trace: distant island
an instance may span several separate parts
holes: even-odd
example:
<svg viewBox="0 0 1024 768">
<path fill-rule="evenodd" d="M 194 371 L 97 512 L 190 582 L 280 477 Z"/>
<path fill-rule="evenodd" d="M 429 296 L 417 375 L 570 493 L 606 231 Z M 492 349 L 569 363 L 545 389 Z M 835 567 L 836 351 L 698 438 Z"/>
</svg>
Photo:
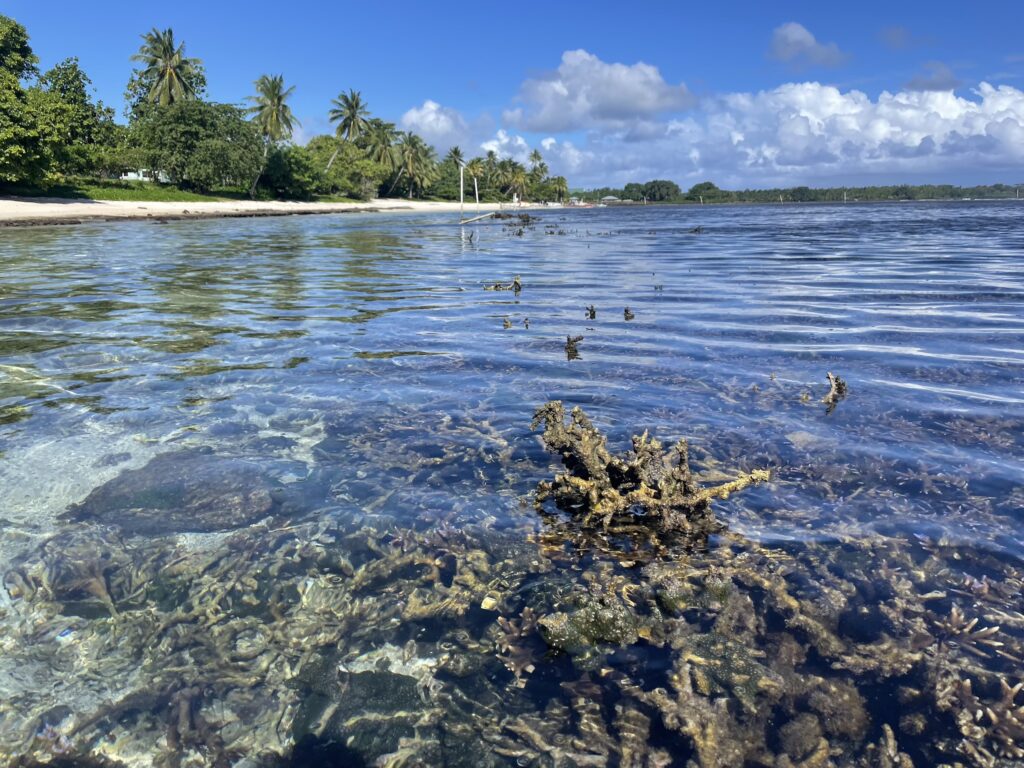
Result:
<svg viewBox="0 0 1024 768">
<path fill-rule="evenodd" d="M 572 190 L 571 195 L 580 200 L 618 204 L 653 203 L 674 204 L 775 203 L 936 200 L 1020 199 L 1024 183 L 981 185 L 967 187 L 944 184 L 833 187 L 817 188 L 805 186 L 763 189 L 725 190 L 708 181 L 696 184 L 684 193 L 676 182 L 665 180 L 654 180 L 644 183 L 630 183 L 621 188 L 605 187 L 587 190 Z"/>
</svg>

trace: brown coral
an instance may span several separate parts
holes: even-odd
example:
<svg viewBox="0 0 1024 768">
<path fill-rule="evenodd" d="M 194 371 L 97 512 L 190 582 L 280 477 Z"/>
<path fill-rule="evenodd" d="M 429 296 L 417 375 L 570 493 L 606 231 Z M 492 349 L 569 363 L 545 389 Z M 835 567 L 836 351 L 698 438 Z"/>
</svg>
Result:
<svg viewBox="0 0 1024 768">
<path fill-rule="evenodd" d="M 548 450 L 559 453 L 568 472 L 556 475 L 554 482 L 541 482 L 537 489 L 537 504 L 553 498 L 559 508 L 572 514 L 586 526 L 601 526 L 606 530 L 652 527 L 660 531 L 693 534 L 706 534 L 720 528 L 713 517 L 710 502 L 770 478 L 769 470 L 755 470 L 721 485 L 703 489 L 693 476 L 688 465 L 688 446 L 682 439 L 670 451 L 663 451 L 661 443 L 646 433 L 633 437 L 631 454 L 616 457 L 608 451 L 605 438 L 579 407 L 573 409 L 567 426 L 562 401 L 550 401 L 537 410 L 532 427 L 544 426 L 543 441 Z"/>
</svg>

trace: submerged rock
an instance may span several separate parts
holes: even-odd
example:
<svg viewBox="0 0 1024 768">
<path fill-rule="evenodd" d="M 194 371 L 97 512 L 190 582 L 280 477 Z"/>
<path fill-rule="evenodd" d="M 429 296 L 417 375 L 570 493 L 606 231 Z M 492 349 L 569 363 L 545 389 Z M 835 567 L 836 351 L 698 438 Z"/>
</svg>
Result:
<svg viewBox="0 0 1024 768">
<path fill-rule="evenodd" d="M 226 458 L 198 450 L 188 450 L 160 454 L 143 467 L 123 472 L 112 480 L 94 489 L 85 500 L 70 507 L 64 515 L 65 519 L 76 521 L 90 520 L 117 525 L 127 533 L 143 535 L 162 535 L 183 532 L 210 532 L 241 527 L 280 511 L 288 494 L 259 470 L 256 465 L 242 460 Z"/>
<path fill-rule="evenodd" d="M 571 612 L 558 612 L 542 617 L 539 622 L 541 634 L 547 644 L 554 648 L 571 653 L 580 653 L 595 645 L 604 643 L 625 646 L 636 642 L 638 638 L 638 626 L 636 617 L 622 605 L 589 603 Z"/>
</svg>

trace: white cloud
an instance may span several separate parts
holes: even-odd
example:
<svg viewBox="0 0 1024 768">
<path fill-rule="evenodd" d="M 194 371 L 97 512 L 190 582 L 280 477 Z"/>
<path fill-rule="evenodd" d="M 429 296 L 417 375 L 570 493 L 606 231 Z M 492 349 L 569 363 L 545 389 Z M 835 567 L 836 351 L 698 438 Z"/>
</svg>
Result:
<svg viewBox="0 0 1024 768">
<path fill-rule="evenodd" d="M 906 85 L 906 89 L 918 91 L 949 91 L 960 87 L 963 83 L 952 71 L 948 66 L 938 61 L 926 62 L 924 67 L 925 71 L 911 79 Z"/>
<path fill-rule="evenodd" d="M 560 65 L 556 70 L 541 77 L 525 81 L 521 87 L 518 99 L 522 106 L 506 111 L 503 116 L 507 124 L 530 131 L 568 131 L 592 128 L 599 125 L 623 127 L 641 120 L 684 109 L 694 101 L 685 84 L 673 85 L 666 83 L 657 67 L 640 62 L 631 65 L 605 62 L 587 51 L 580 49 L 563 53 Z"/>
<path fill-rule="evenodd" d="M 770 55 L 777 60 L 797 65 L 837 66 L 845 60 L 846 56 L 835 43 L 821 44 L 807 28 L 796 22 L 786 22 L 773 31 L 770 50 Z"/>
<path fill-rule="evenodd" d="M 465 120 L 457 110 L 443 106 L 429 98 L 420 106 L 409 109 L 400 119 L 400 124 L 403 129 L 417 133 L 428 142 L 441 149 L 465 143 L 471 133 Z"/>
<path fill-rule="evenodd" d="M 554 173 L 565 173 L 573 184 L 596 185 L 670 177 L 684 186 L 707 179 L 731 187 L 807 184 L 881 183 L 920 179 L 951 181 L 966 174 L 975 181 L 983 174 L 1004 176 L 1024 171 L 1024 91 L 1008 86 L 995 87 L 982 82 L 968 99 L 947 91 L 920 91 L 884 92 L 874 100 L 858 90 L 844 91 L 814 82 L 784 84 L 774 89 L 755 93 L 735 93 L 705 100 L 698 112 L 660 124 L 660 135 L 648 142 L 630 143 L 614 132 L 593 132 L 577 155 L 574 172 L 556 151 L 549 162 Z"/>
<path fill-rule="evenodd" d="M 521 136 L 512 134 L 503 129 L 499 129 L 493 138 L 481 143 L 480 148 L 484 153 L 493 151 L 501 158 L 510 158 L 523 163 L 527 162 L 531 149 L 526 139 Z"/>
</svg>

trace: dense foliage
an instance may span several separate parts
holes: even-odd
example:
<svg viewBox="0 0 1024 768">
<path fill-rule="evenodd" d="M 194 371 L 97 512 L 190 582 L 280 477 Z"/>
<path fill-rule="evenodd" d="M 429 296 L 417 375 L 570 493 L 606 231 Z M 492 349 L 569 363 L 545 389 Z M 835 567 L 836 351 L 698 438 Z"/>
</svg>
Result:
<svg viewBox="0 0 1024 768">
<path fill-rule="evenodd" d="M 565 198 L 569 187 L 564 177 L 551 177 L 541 155 L 534 150 L 526 164 L 490 153 L 467 161 L 457 146 L 440 163 L 434 148 L 414 133 L 396 130 L 395 125 L 372 116 L 363 96 L 353 88 L 333 99 L 327 116 L 336 129 L 334 135 L 315 136 L 303 147 L 290 142 L 298 121 L 287 104 L 295 88 L 287 86 L 282 75 L 262 75 L 246 108 L 206 101 L 206 73 L 201 60 L 187 55 L 185 43 L 175 38 L 173 30 L 155 28 L 143 35 L 125 93 L 127 126 L 115 122 L 114 111 L 91 97 L 91 81 L 74 58 L 67 59 L 40 76 L 25 27 L 0 15 L 0 185 L 23 190 L 111 189 L 109 181 L 128 171 L 190 191 L 306 199 L 321 197 L 369 199 L 381 195 L 458 199 L 460 167 L 464 168 L 465 190 L 470 200 L 478 193 L 482 200 L 552 200 Z"/>
<path fill-rule="evenodd" d="M 232 105 L 185 100 L 145 111 L 145 115 L 131 128 L 130 141 L 140 152 L 146 166 L 160 171 L 181 188 L 207 192 L 216 187 L 246 187 L 259 171 L 263 146 L 256 124 L 246 120 L 244 111 Z"/>
<path fill-rule="evenodd" d="M 950 185 L 905 185 L 813 188 L 805 186 L 733 191 L 721 189 L 709 181 L 696 184 L 684 194 L 675 183 L 668 181 L 652 181 L 644 184 L 630 183 L 621 189 L 606 187 L 578 193 L 585 198 L 595 200 L 609 196 L 632 202 L 705 203 L 747 203 L 877 201 L 979 199 L 1003 199 L 1016 197 L 1018 187 L 1004 184 L 984 185 L 965 187 Z"/>
</svg>

